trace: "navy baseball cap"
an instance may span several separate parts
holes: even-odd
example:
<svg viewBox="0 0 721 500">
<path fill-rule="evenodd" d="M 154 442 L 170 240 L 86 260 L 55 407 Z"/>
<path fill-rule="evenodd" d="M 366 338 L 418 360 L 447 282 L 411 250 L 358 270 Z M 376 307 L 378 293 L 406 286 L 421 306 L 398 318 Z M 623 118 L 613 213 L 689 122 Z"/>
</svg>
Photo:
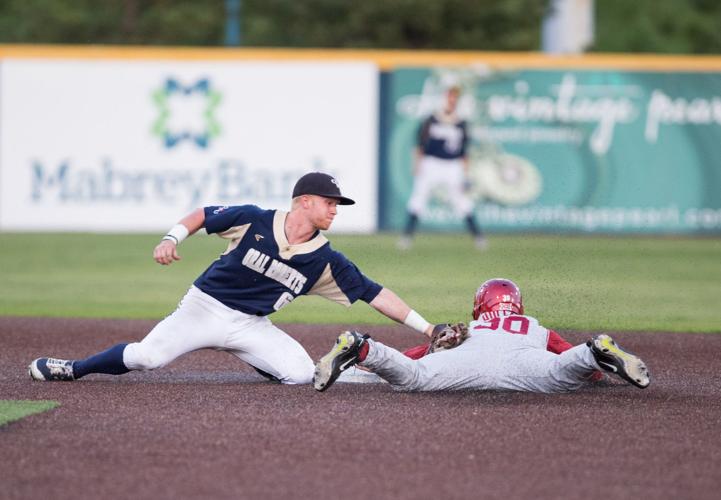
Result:
<svg viewBox="0 0 721 500">
<path fill-rule="evenodd" d="M 339 205 L 354 205 L 355 201 L 346 197 L 342 196 L 339 186 L 335 178 L 327 174 L 319 172 L 312 172 L 302 176 L 295 185 L 293 190 L 292 199 L 302 195 L 316 195 L 336 199 Z"/>
</svg>

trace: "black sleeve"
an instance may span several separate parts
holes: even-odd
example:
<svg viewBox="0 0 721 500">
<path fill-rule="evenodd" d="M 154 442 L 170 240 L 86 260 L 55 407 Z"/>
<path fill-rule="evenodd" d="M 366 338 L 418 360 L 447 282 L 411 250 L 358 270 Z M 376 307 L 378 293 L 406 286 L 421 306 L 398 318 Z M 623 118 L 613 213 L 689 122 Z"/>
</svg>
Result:
<svg viewBox="0 0 721 500">
<path fill-rule="evenodd" d="M 359 270 L 357 266 L 340 253 L 336 253 L 336 257 L 331 264 L 331 269 L 334 279 L 339 287 L 352 304 L 359 299 L 365 302 L 370 302 L 380 293 L 382 286 L 368 278 Z"/>
</svg>

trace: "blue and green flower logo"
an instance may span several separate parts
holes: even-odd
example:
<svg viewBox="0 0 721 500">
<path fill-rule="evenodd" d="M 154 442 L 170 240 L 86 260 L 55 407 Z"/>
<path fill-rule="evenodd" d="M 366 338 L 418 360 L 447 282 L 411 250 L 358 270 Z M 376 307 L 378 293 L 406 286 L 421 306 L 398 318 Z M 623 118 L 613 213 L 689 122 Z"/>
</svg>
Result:
<svg viewBox="0 0 721 500">
<path fill-rule="evenodd" d="M 201 79 L 189 86 L 184 86 L 177 80 L 173 78 L 167 78 L 162 88 L 156 90 L 153 94 L 153 100 L 159 115 L 153 124 L 152 131 L 153 135 L 161 138 L 166 148 L 170 149 L 187 140 L 202 149 L 208 148 L 212 140 L 220 135 L 221 128 L 215 114 L 222 98 L 221 93 L 214 89 L 208 79 Z M 181 114 L 179 107 L 184 109 L 184 115 L 181 120 L 173 114 Z M 190 105 L 183 106 L 184 101 Z"/>
</svg>

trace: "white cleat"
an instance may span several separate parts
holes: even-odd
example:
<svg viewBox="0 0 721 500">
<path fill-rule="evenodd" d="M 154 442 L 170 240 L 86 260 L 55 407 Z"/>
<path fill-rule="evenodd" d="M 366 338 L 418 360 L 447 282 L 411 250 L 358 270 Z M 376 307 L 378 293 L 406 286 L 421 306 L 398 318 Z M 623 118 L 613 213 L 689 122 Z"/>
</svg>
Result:
<svg viewBox="0 0 721 500">
<path fill-rule="evenodd" d="M 483 236 L 479 236 L 475 238 L 474 243 L 477 250 L 486 250 L 488 247 L 488 243 L 487 239 Z"/>
<path fill-rule="evenodd" d="M 411 249 L 412 245 L 412 239 L 408 236 L 402 236 L 398 239 L 397 244 L 397 249 L 401 251 L 407 251 Z"/>
<path fill-rule="evenodd" d="M 73 361 L 51 358 L 37 358 L 28 367 L 28 373 L 33 380 L 40 381 L 71 381 L 75 380 L 73 368 Z"/>
</svg>

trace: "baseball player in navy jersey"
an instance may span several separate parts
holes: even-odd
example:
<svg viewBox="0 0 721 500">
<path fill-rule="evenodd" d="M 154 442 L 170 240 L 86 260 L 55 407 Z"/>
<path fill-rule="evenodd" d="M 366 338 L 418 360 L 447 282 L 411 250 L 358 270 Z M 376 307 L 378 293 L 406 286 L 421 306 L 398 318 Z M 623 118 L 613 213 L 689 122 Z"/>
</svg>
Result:
<svg viewBox="0 0 721 500">
<path fill-rule="evenodd" d="M 267 377 L 288 384 L 311 383 L 315 364 L 300 344 L 270 322 L 268 316 L 302 295 L 315 294 L 347 306 L 360 299 L 388 317 L 430 336 L 434 328 L 393 292 L 368 278 L 340 252 L 333 250 L 321 231 L 329 229 L 337 213 L 337 205 L 352 205 L 354 201 L 343 196 L 335 179 L 324 173 L 314 172 L 301 177 L 293 189 L 291 211 L 265 210 L 253 205 L 233 206 L 211 206 L 193 211 L 174 226 L 155 248 L 154 259 L 163 266 L 179 260 L 178 245 L 188 236 L 203 228 L 210 234 L 216 234 L 228 241 L 227 249 L 196 280 L 173 313 L 163 320 L 140 342 L 118 344 L 102 352 L 81 360 L 38 358 L 29 365 L 29 374 L 34 380 L 72 381 L 91 373 L 122 374 L 132 370 L 144 370 L 162 367 L 182 355 L 198 349 L 209 348 L 226 351 L 246 362 Z"/>
<path fill-rule="evenodd" d="M 430 391 L 472 389 L 483 390 L 507 390 L 546 393 L 562 393 L 578 389 L 593 378 L 599 369 L 613 373 L 639 388 L 646 388 L 650 382 L 649 372 L 641 359 L 622 349 L 607 335 L 598 335 L 585 344 L 578 345 L 557 354 L 548 350 L 551 331 L 541 325 L 536 318 L 525 315 L 520 289 L 511 281 L 502 278 L 486 281 L 478 290 L 474 299 L 473 320 L 468 327 L 469 338 L 456 347 L 426 355 L 416 360 L 357 332 L 344 332 L 339 336 L 333 349 L 320 360 L 316 367 L 314 385 L 317 390 L 325 391 L 343 371 L 357 363 L 390 383 L 398 391 Z"/>
<path fill-rule="evenodd" d="M 419 129 L 413 166 L 414 181 L 412 193 L 407 206 L 408 218 L 404 233 L 398 244 L 401 250 L 410 248 L 420 217 L 425 209 L 433 189 L 441 186 L 448 195 L 449 200 L 457 214 L 462 216 L 479 249 L 485 249 L 488 244 L 480 229 L 473 213 L 473 203 L 465 191 L 469 167 L 467 153 L 468 134 L 466 121 L 459 118 L 456 113 L 457 103 L 460 96 L 460 87 L 452 86 L 446 92 L 445 107 L 439 112 L 430 116 L 423 121 Z"/>
</svg>

